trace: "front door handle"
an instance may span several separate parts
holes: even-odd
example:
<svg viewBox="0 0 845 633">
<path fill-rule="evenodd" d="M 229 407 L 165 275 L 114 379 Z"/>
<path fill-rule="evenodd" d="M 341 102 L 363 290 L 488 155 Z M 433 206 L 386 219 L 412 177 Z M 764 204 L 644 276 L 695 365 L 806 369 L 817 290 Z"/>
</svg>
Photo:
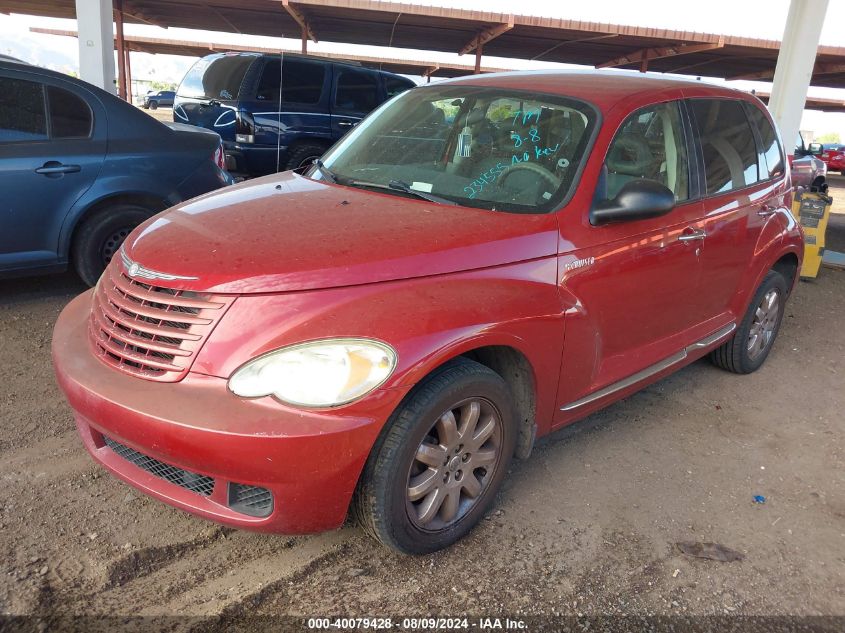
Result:
<svg viewBox="0 0 845 633">
<path fill-rule="evenodd" d="M 338 126 L 343 127 L 352 127 L 357 124 L 355 123 L 357 122 L 347 121 L 338 121 Z"/>
<path fill-rule="evenodd" d="M 699 240 L 704 240 L 706 237 L 706 231 L 699 229 L 686 229 L 684 233 L 683 233 L 678 237 L 678 241 L 683 242 L 689 242 Z"/>
<path fill-rule="evenodd" d="M 46 175 L 57 175 L 69 173 L 75 173 L 81 171 L 80 165 L 67 164 L 63 164 L 57 161 L 47 161 L 42 167 L 35 169 L 35 173 Z"/>
<path fill-rule="evenodd" d="M 761 217 L 767 217 L 775 214 L 777 210 L 775 208 L 768 205 L 764 205 L 757 211 L 757 215 Z"/>
</svg>

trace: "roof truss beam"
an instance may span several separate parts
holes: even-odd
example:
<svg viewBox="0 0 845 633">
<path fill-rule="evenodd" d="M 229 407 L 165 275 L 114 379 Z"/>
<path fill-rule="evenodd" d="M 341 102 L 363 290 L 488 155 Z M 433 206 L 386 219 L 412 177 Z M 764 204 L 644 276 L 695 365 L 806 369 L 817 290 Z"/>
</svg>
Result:
<svg viewBox="0 0 845 633">
<path fill-rule="evenodd" d="M 315 43 L 319 42 L 305 14 L 297 7 L 295 3 L 290 0 L 282 0 L 282 5 L 287 12 L 299 25 L 307 36 L 307 38 Z"/>
<path fill-rule="evenodd" d="M 613 59 L 595 66 L 597 69 L 617 67 L 638 63 L 642 66 L 647 66 L 648 61 L 665 58 L 708 51 L 723 48 L 724 46 L 724 38 L 720 37 L 718 42 L 712 43 L 686 44 L 681 44 L 674 46 L 670 46 L 651 48 L 645 48 Z"/>
<path fill-rule="evenodd" d="M 498 37 L 513 28 L 514 24 L 514 18 L 510 14 L 508 22 L 495 25 L 487 28 L 481 31 L 459 50 L 458 54 L 463 55 L 471 52 Z"/>
<path fill-rule="evenodd" d="M 138 10 L 129 0 L 124 0 L 123 5 L 122 13 L 126 16 L 130 17 L 139 22 L 166 29 L 169 27 L 166 23 L 143 12 Z"/>
<path fill-rule="evenodd" d="M 845 72 L 845 63 L 817 62 L 814 67 L 812 75 L 814 77 L 821 75 L 841 73 Z M 757 72 L 728 77 L 729 80 L 769 80 L 773 79 L 775 72 L 775 67 Z"/>
</svg>

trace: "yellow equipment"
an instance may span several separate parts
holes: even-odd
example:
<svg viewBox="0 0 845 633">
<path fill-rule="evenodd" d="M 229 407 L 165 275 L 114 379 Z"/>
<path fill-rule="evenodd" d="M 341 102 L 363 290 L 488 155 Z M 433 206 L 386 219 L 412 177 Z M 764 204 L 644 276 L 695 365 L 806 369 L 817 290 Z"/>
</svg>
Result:
<svg viewBox="0 0 845 633">
<path fill-rule="evenodd" d="M 814 278 L 818 275 L 825 249 L 825 234 L 833 200 L 827 194 L 812 192 L 800 192 L 795 195 L 792 208 L 792 213 L 799 221 L 803 228 L 805 236 L 805 248 L 803 262 L 800 273 L 800 278 Z"/>
</svg>

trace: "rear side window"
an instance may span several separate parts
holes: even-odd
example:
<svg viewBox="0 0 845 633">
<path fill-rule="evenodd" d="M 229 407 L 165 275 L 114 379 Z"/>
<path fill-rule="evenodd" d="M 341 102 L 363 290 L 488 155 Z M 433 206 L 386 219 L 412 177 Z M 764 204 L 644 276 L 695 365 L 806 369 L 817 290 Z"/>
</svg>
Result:
<svg viewBox="0 0 845 633">
<path fill-rule="evenodd" d="M 178 92 L 179 96 L 223 100 L 234 100 L 238 98 L 240 87 L 247 70 L 256 58 L 250 55 L 228 55 L 211 59 L 201 59 L 189 70 L 179 87 Z"/>
<path fill-rule="evenodd" d="M 386 96 L 390 98 L 414 86 L 414 84 L 409 80 L 397 77 L 390 76 L 386 76 L 385 79 Z"/>
<path fill-rule="evenodd" d="M 325 77 L 326 68 L 324 64 L 305 61 L 293 58 L 285 58 L 280 77 L 280 59 L 270 59 L 265 63 L 257 91 L 257 99 L 278 102 L 279 96 L 280 79 L 281 79 L 282 97 L 283 102 L 314 105 L 321 102 Z"/>
<path fill-rule="evenodd" d="M 723 99 L 695 99 L 690 102 L 699 134 L 704 163 L 707 194 L 723 193 L 748 186 L 758 181 L 757 151 L 751 127 L 741 103 L 735 100 Z"/>
<path fill-rule="evenodd" d="M 43 88 L 41 84 L 24 80 L 0 77 L 0 143 L 8 142 L 37 141 L 47 139 L 47 126 Z"/>
<path fill-rule="evenodd" d="M 379 104 L 379 90 L 377 77 L 374 73 L 352 69 L 342 69 L 338 75 L 335 106 L 342 109 L 355 112 L 366 113 L 374 109 Z"/>
<path fill-rule="evenodd" d="M 645 107 L 635 112 L 624 121 L 609 147 L 605 163 L 607 168 L 607 199 L 613 199 L 626 183 L 638 179 L 647 179 L 659 182 L 668 187 L 679 201 L 688 199 L 689 168 L 685 140 L 678 102 L 669 102 Z"/>
<path fill-rule="evenodd" d="M 758 107 L 750 105 L 748 109 L 752 120 L 758 130 L 761 142 L 758 159 L 759 172 L 761 179 L 772 178 L 784 173 L 784 165 L 782 151 L 773 125 L 765 115 Z"/>
<path fill-rule="evenodd" d="M 85 101 L 73 93 L 57 87 L 49 86 L 47 88 L 52 138 L 86 138 L 90 136 L 92 125 L 92 117 L 90 108 Z"/>
</svg>

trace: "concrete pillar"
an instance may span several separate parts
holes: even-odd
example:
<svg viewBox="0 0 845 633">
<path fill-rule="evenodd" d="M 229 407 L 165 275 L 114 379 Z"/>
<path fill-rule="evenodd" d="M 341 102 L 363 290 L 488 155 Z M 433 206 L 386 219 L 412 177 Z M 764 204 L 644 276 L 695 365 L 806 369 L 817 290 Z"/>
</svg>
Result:
<svg viewBox="0 0 845 633">
<path fill-rule="evenodd" d="M 79 66 L 81 79 L 97 86 L 115 95 L 114 72 L 114 43 L 112 15 L 112 0 L 76 0 L 76 8 L 79 50 Z"/>
<path fill-rule="evenodd" d="M 782 43 L 778 57 L 769 104 L 769 108 L 780 129 L 787 152 L 791 151 L 798 133 L 808 90 L 812 76 L 821 32 L 829 0 L 791 0 Z"/>
</svg>

